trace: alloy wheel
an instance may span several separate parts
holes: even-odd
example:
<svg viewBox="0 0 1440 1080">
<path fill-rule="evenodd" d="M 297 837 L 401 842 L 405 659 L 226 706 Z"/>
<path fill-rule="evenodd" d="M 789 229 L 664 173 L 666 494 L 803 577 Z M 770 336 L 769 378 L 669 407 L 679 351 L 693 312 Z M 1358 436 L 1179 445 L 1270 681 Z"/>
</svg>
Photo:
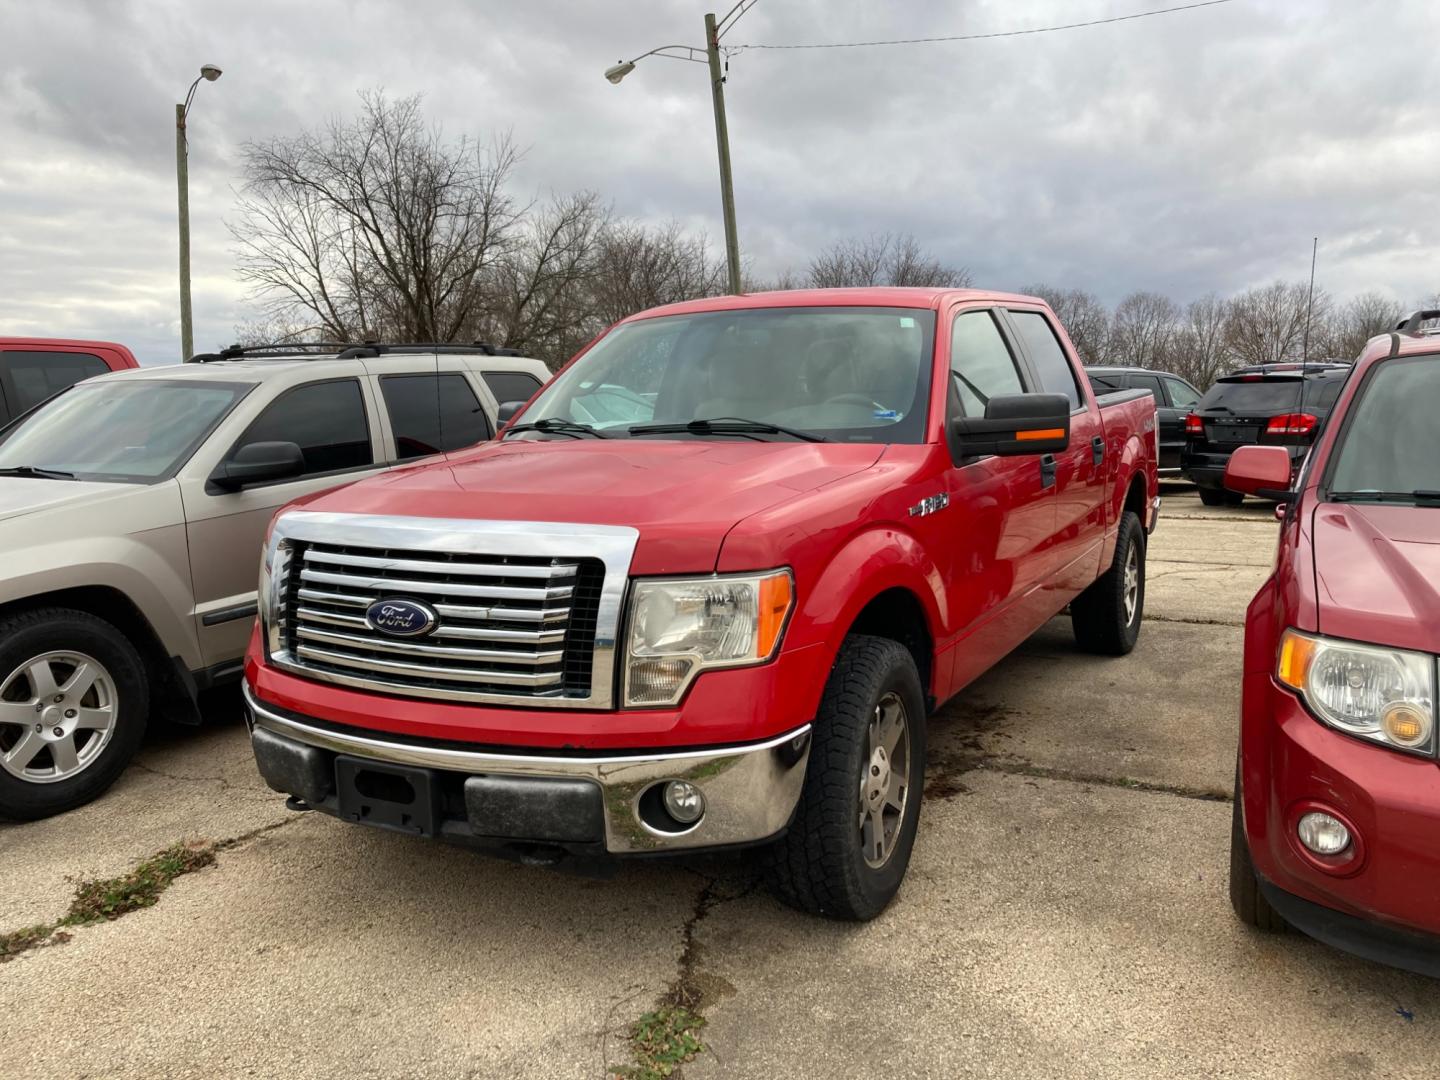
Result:
<svg viewBox="0 0 1440 1080">
<path fill-rule="evenodd" d="M 103 665 L 86 654 L 52 650 L 25 661 L 0 682 L 0 769 L 25 782 L 41 784 L 68 780 L 96 762 L 114 734 L 117 709 L 117 693 L 113 678 Z"/>
<path fill-rule="evenodd" d="M 863 762 L 860 780 L 859 838 L 865 863 L 875 870 L 883 867 L 893 852 L 902 827 L 909 793 L 910 743 L 907 712 L 900 696 L 892 691 L 883 695 L 877 703 L 868 727 L 868 752 Z"/>
</svg>

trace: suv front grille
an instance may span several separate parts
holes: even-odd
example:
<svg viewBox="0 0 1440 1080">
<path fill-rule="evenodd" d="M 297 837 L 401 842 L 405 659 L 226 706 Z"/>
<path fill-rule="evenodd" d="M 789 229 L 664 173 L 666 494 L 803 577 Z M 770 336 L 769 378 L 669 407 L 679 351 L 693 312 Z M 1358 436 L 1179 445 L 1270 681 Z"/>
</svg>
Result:
<svg viewBox="0 0 1440 1080">
<path fill-rule="evenodd" d="M 585 699 L 591 695 L 596 631 L 606 565 L 599 559 L 400 550 L 301 541 L 291 545 L 278 629 L 289 667 L 359 687 L 427 697 L 470 699 L 500 696 L 543 704 L 559 699 Z M 366 616 L 367 608 L 383 599 L 419 601 L 437 613 L 436 626 L 422 637 L 406 638 L 374 630 Z"/>
</svg>

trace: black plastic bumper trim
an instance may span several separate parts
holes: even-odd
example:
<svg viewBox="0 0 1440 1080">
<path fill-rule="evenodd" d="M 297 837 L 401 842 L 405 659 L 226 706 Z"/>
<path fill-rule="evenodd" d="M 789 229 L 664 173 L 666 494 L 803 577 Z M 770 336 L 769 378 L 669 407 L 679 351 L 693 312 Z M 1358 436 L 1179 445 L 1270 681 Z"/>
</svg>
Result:
<svg viewBox="0 0 1440 1080">
<path fill-rule="evenodd" d="M 1385 965 L 1440 979 L 1440 936 L 1404 930 L 1341 912 L 1296 896 L 1261 878 L 1259 884 L 1265 899 L 1290 924 L 1307 935 L 1335 948 Z"/>
</svg>

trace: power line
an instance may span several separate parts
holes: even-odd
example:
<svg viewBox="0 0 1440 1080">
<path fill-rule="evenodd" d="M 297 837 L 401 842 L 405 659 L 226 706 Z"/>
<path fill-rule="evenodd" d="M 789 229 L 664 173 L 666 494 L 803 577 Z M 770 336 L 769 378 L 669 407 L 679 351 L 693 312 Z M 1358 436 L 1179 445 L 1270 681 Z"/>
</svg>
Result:
<svg viewBox="0 0 1440 1080">
<path fill-rule="evenodd" d="M 744 50 L 804 50 L 942 43 L 1013 37 L 1071 30 L 1136 20 L 1155 16 L 1194 10 L 1229 3 L 1234 0 L 1201 0 L 1197 2 L 1125 15 L 1066 24 L 1007 31 L 932 37 L 853 42 L 789 44 L 742 44 L 725 46 L 726 51 L 737 52 Z"/>
</svg>

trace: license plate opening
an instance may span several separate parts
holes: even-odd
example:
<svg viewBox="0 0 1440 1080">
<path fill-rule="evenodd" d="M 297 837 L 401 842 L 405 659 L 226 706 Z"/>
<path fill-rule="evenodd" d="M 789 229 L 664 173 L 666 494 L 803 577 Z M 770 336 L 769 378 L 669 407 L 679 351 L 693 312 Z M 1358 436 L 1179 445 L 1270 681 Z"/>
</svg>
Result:
<svg viewBox="0 0 1440 1080">
<path fill-rule="evenodd" d="M 336 787 L 340 816 L 348 821 L 415 835 L 435 836 L 438 824 L 438 793 L 433 770 L 378 763 L 369 760 L 340 755 L 335 759 Z"/>
</svg>

